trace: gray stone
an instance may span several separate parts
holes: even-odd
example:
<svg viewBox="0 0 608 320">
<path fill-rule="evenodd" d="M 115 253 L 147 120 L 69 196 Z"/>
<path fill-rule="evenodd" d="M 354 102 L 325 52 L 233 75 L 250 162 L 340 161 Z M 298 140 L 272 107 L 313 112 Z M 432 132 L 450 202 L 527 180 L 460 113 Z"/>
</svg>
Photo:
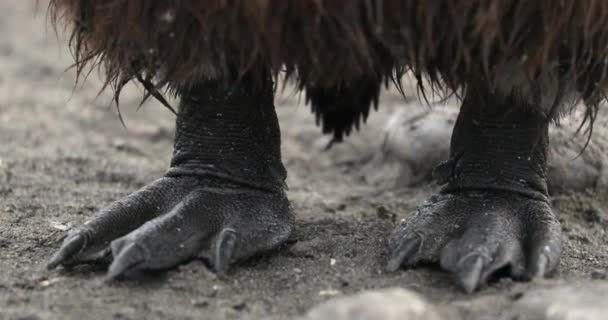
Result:
<svg viewBox="0 0 608 320">
<path fill-rule="evenodd" d="M 414 112 L 402 109 L 398 110 L 391 115 L 385 125 L 385 137 L 382 160 L 385 166 L 391 168 L 396 164 L 400 165 L 399 174 L 391 173 L 375 180 L 390 178 L 396 179 L 395 186 L 411 186 L 421 182 L 431 180 L 431 174 L 434 168 L 448 157 L 451 134 L 457 115 L 458 108 L 452 107 L 439 107 L 429 110 Z M 548 181 L 550 192 L 556 193 L 566 190 L 608 190 L 608 175 L 606 151 L 608 140 L 608 130 L 595 130 L 592 138 L 586 147 L 587 137 L 584 133 L 576 133 L 581 121 L 579 117 L 573 116 L 572 118 L 564 119 L 559 126 L 552 126 L 550 132 L 551 142 L 548 163 Z"/>
<path fill-rule="evenodd" d="M 384 155 L 383 159 L 387 162 L 397 162 L 401 167 L 401 173 L 396 176 L 399 180 L 398 185 L 410 186 L 425 180 L 430 180 L 433 169 L 441 162 L 448 159 L 450 139 L 457 114 L 455 108 L 445 109 L 423 110 L 415 112 L 402 108 L 392 114 L 385 125 L 383 149 Z"/>
<path fill-rule="evenodd" d="M 352 296 L 336 298 L 320 305 L 314 308 L 304 317 L 297 320 L 374 320 L 378 319 L 387 320 L 440 320 L 442 319 L 436 311 L 433 305 L 425 301 L 422 297 L 415 293 L 403 289 L 395 288 L 393 289 L 386 289 L 379 291 L 367 291 Z"/>
<path fill-rule="evenodd" d="M 515 303 L 512 309 L 504 319 L 531 320 L 608 320 L 608 282 L 602 281 L 596 281 L 594 282 L 582 283 L 549 289 L 538 289 L 527 292 Z"/>
</svg>

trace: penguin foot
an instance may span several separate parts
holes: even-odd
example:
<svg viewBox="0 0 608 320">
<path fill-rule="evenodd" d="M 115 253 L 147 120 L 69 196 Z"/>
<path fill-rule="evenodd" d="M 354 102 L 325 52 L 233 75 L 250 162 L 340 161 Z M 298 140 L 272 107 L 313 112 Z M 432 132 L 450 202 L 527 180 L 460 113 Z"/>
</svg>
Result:
<svg viewBox="0 0 608 320">
<path fill-rule="evenodd" d="M 493 278 L 506 274 L 516 279 L 534 279 L 549 276 L 557 269 L 562 248 L 561 237 L 561 227 L 549 204 L 545 201 L 529 198 L 515 193 L 496 191 L 464 191 L 455 193 L 441 193 L 430 198 L 399 224 L 389 237 L 387 271 L 395 271 L 403 266 L 410 267 L 420 263 L 440 263 L 441 267 L 454 275 L 460 287 L 470 293 Z"/>
<path fill-rule="evenodd" d="M 180 176 L 161 178 L 140 190 L 112 204 L 95 215 L 92 219 L 70 233 L 48 264 L 50 270 L 60 265 L 67 267 L 85 263 L 110 263 L 108 275 L 111 279 L 137 274 L 141 272 L 167 269 L 196 258 L 201 258 L 208 262 L 216 272 L 223 274 L 235 262 L 274 248 L 285 241 L 293 230 L 294 218 L 284 191 L 275 192 L 235 186 L 211 187 L 200 177 Z"/>
</svg>

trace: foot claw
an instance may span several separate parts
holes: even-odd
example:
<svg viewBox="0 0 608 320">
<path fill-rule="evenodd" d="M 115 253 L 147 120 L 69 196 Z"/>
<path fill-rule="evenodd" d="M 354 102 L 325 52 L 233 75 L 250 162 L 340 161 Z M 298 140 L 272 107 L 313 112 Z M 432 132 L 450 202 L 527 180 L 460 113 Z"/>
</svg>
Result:
<svg viewBox="0 0 608 320">
<path fill-rule="evenodd" d="M 404 262 L 410 258 L 417 252 L 418 252 L 422 244 L 422 237 L 418 235 L 414 235 L 401 240 L 400 244 L 390 253 L 388 262 L 385 269 L 389 272 L 394 272 L 398 270 Z"/>
<path fill-rule="evenodd" d="M 107 277 L 111 280 L 117 279 L 117 278 L 137 270 L 139 265 L 143 264 L 147 259 L 147 251 L 142 247 L 135 243 L 131 243 L 118 247 L 113 246 L 114 261 L 109 268 Z"/>
<path fill-rule="evenodd" d="M 214 268 L 218 275 L 225 275 L 229 268 L 231 260 L 233 256 L 236 242 L 237 238 L 236 231 L 231 228 L 227 228 L 222 230 L 218 237 L 216 244 L 214 262 Z"/>
<path fill-rule="evenodd" d="M 69 260 L 81 251 L 86 245 L 87 240 L 86 236 L 81 233 L 76 233 L 76 234 L 69 236 L 64 242 L 61 248 L 50 260 L 47 265 L 47 269 L 51 270 L 64 263 Z"/>
<path fill-rule="evenodd" d="M 483 268 L 483 258 L 479 256 L 475 256 L 467 259 L 462 262 L 459 267 L 459 270 L 456 271 L 458 281 L 462 288 L 468 293 L 472 293 L 479 285 Z"/>
<path fill-rule="evenodd" d="M 544 254 L 540 254 L 536 260 L 532 262 L 531 267 L 529 274 L 529 279 L 532 280 L 536 280 L 544 278 L 547 274 L 548 271 L 549 261 L 548 257 Z"/>
</svg>

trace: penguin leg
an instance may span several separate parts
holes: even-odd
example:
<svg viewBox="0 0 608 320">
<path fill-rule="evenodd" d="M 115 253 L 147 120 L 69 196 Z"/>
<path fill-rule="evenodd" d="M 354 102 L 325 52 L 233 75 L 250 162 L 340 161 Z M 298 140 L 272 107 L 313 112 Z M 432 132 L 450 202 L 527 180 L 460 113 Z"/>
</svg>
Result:
<svg viewBox="0 0 608 320">
<path fill-rule="evenodd" d="M 488 90 L 474 90 L 468 89 L 452 137 L 449 160 L 438 167 L 434 174 L 445 187 L 437 194 L 432 196 L 399 224 L 389 237 L 387 271 L 394 271 L 403 266 L 413 266 L 420 263 L 439 263 L 443 269 L 453 274 L 461 287 L 469 293 L 492 278 L 505 274 L 518 279 L 531 279 L 549 276 L 558 265 L 562 247 L 560 225 L 550 203 L 546 181 L 549 119 L 538 108 L 523 105 L 515 99 L 492 96 Z"/>
<path fill-rule="evenodd" d="M 109 277 L 114 278 L 136 274 L 145 271 L 166 269 L 199 257 L 208 261 L 218 273 L 225 273 L 234 262 L 274 248 L 285 241 L 293 230 L 294 217 L 284 190 L 286 173 L 281 161 L 279 127 L 273 103 L 273 84 L 270 77 L 255 78 L 246 76 L 237 81 L 209 81 L 200 83 L 180 91 L 181 99 L 177 117 L 174 150 L 171 166 L 166 175 L 140 190 L 110 205 L 96 214 L 85 224 L 70 232 L 60 248 L 50 260 L 48 268 L 94 262 L 110 262 Z"/>
</svg>

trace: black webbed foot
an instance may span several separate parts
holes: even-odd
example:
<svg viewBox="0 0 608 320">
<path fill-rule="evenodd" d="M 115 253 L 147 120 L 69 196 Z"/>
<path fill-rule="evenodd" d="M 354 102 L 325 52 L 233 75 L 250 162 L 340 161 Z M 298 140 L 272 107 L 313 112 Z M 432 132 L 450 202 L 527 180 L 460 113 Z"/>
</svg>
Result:
<svg viewBox="0 0 608 320">
<path fill-rule="evenodd" d="M 469 293 L 503 271 L 515 279 L 530 279 L 549 276 L 558 267 L 561 250 L 561 227 L 550 205 L 546 183 L 546 163 L 548 140 L 548 122 L 541 112 L 529 106 L 518 106 L 508 99 L 498 101 L 486 95 L 468 95 L 465 99 L 453 133 L 449 160 L 437 168 L 436 173 L 439 182 L 446 185 L 440 193 L 431 197 L 398 225 L 389 238 L 387 270 L 394 271 L 403 266 L 413 266 L 422 262 L 440 263 L 441 267 L 455 275 L 460 286 Z M 484 91 L 470 91 L 478 94 Z"/>
<path fill-rule="evenodd" d="M 284 191 L 285 171 L 281 162 L 279 128 L 273 104 L 272 80 L 266 77 L 261 85 L 258 80 L 245 77 L 234 84 L 229 82 L 208 82 L 183 90 L 177 120 L 173 159 L 167 175 L 99 212 L 92 219 L 70 233 L 57 253 L 53 256 L 48 264 L 49 268 L 94 262 L 111 262 L 108 272 L 110 279 L 149 270 L 166 269 L 200 256 L 209 262 L 218 273 L 225 273 L 234 262 L 276 247 L 287 239 L 293 228 L 294 218 Z"/>
<path fill-rule="evenodd" d="M 140 271 L 166 269 L 197 257 L 203 257 L 220 273 L 226 272 L 231 263 L 273 248 L 287 239 L 292 229 L 293 221 L 285 194 L 237 187 L 209 187 L 204 179 L 189 177 L 165 177 L 113 204 L 68 236 L 62 247 L 51 260 L 50 267 L 100 261 L 112 261 L 108 274 L 112 278 Z"/>
<path fill-rule="evenodd" d="M 386 269 L 393 272 L 401 266 L 413 266 L 421 262 L 440 262 L 441 267 L 455 275 L 460 286 L 469 293 L 485 283 L 500 270 L 506 271 L 508 275 L 516 279 L 535 278 L 548 276 L 557 267 L 561 250 L 561 228 L 550 207 L 546 202 L 504 192 L 472 192 L 436 195 L 430 198 L 396 228 L 389 239 L 389 261 Z"/>
</svg>

